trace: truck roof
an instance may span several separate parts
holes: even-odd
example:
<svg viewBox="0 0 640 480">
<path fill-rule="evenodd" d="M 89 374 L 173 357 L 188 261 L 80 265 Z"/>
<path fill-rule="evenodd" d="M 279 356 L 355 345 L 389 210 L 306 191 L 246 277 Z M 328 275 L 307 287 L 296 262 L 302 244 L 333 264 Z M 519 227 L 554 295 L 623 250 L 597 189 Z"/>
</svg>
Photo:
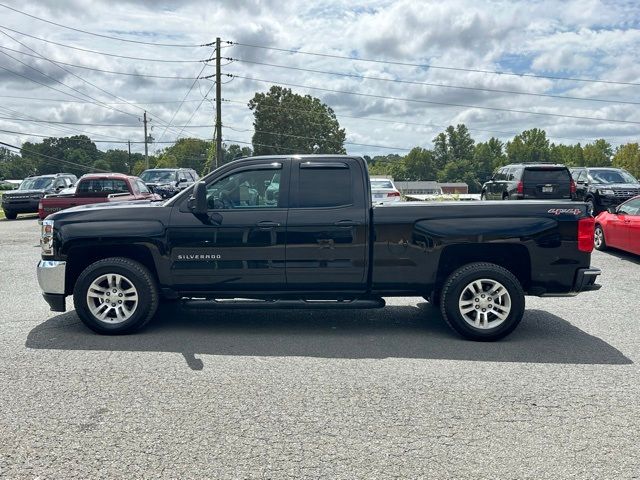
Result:
<svg viewBox="0 0 640 480">
<path fill-rule="evenodd" d="M 112 178 L 127 179 L 134 178 L 131 176 L 126 174 L 120 173 L 108 172 L 103 173 L 92 173 L 83 175 L 79 180 L 90 179 L 95 179 Z"/>
</svg>

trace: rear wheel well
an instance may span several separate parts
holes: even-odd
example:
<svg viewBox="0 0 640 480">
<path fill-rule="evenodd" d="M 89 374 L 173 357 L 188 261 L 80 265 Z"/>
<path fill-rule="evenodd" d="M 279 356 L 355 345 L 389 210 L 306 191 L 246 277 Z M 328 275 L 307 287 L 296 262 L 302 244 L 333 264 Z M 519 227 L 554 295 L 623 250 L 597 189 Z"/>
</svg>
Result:
<svg viewBox="0 0 640 480">
<path fill-rule="evenodd" d="M 111 257 L 125 257 L 136 261 L 144 265 L 157 279 L 158 277 L 153 257 L 149 249 L 141 245 L 79 245 L 71 248 L 67 254 L 67 260 L 65 284 L 65 289 L 67 294 L 71 294 L 75 286 L 77 280 L 82 271 L 90 265 L 100 260 Z"/>
<path fill-rule="evenodd" d="M 472 245 L 453 245 L 445 247 L 440 257 L 436 281 L 436 291 L 440 288 L 451 273 L 465 265 L 477 262 L 490 263 L 501 266 L 511 272 L 519 281 L 526 292 L 531 284 L 531 263 L 529 253 L 525 246 L 516 244 L 474 244 Z"/>
</svg>

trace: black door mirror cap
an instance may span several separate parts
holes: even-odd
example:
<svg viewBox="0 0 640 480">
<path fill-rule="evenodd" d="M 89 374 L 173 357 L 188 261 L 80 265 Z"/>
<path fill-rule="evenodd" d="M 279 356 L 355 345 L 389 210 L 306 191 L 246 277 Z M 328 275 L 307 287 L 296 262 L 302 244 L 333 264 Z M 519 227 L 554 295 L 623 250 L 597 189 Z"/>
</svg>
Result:
<svg viewBox="0 0 640 480">
<path fill-rule="evenodd" d="M 188 204 L 189 209 L 191 210 L 193 214 L 201 216 L 202 215 L 206 215 L 208 210 L 207 197 L 207 192 L 206 183 L 203 181 L 198 181 L 194 186 L 192 195 L 189 199 Z"/>
<path fill-rule="evenodd" d="M 607 209 L 608 213 L 612 214 L 616 214 L 617 212 L 617 207 L 608 207 Z"/>
</svg>

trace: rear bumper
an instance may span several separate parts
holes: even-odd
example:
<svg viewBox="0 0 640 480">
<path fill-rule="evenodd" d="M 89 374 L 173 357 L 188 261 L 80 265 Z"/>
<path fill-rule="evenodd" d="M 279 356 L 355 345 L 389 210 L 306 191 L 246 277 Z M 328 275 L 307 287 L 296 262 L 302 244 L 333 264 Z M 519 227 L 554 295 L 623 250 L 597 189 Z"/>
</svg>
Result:
<svg viewBox="0 0 640 480">
<path fill-rule="evenodd" d="M 42 289 L 44 298 L 50 306 L 52 311 L 56 311 L 65 312 L 65 286 L 66 262 L 62 261 L 46 260 L 40 260 L 37 267 L 37 276 L 40 287 Z"/>
<path fill-rule="evenodd" d="M 564 293 L 545 293 L 539 296 L 546 297 L 570 297 L 575 296 L 579 293 L 587 291 L 595 291 L 600 289 L 601 285 L 596 283 L 597 277 L 601 274 L 601 270 L 597 268 L 579 268 L 576 273 L 571 291 Z"/>
</svg>

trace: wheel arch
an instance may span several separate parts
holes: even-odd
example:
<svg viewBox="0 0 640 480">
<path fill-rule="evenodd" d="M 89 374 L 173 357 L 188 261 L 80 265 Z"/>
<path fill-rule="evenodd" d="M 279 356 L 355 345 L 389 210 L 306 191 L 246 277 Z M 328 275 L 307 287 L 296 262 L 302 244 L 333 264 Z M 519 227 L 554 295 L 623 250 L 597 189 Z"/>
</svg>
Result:
<svg viewBox="0 0 640 480">
<path fill-rule="evenodd" d="M 478 262 L 495 264 L 509 270 L 518 280 L 526 292 L 531 284 L 531 261 L 528 249 L 523 245 L 517 244 L 501 243 L 495 244 L 451 245 L 444 248 L 439 260 L 436 278 L 436 285 L 441 288 L 448 276 L 459 268 L 465 265 Z"/>
<path fill-rule="evenodd" d="M 154 255 L 155 247 L 151 245 L 126 243 L 122 244 L 112 243 L 108 244 L 80 243 L 70 247 L 67 252 L 67 265 L 65 277 L 65 293 L 70 294 L 73 292 L 77 279 L 85 268 L 99 260 L 112 257 L 122 257 L 137 261 L 146 267 L 154 276 L 158 281 L 158 272 Z"/>
</svg>

